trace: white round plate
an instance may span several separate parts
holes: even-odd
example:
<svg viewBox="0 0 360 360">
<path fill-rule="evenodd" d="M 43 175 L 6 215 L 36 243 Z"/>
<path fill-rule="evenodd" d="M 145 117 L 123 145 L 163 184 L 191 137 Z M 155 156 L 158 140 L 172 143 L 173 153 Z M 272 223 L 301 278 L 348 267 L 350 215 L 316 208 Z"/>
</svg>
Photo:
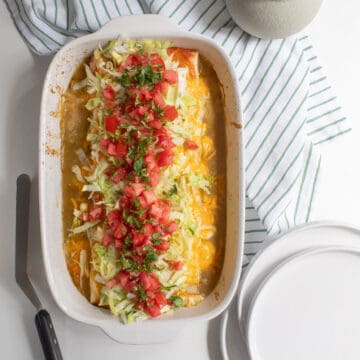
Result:
<svg viewBox="0 0 360 360">
<path fill-rule="evenodd" d="M 239 290 L 237 306 L 238 320 L 240 323 L 240 329 L 245 336 L 246 334 L 246 320 L 248 317 L 248 310 L 254 295 L 265 277 L 281 263 L 292 256 L 303 251 L 320 247 L 338 246 L 353 247 L 360 246 L 360 230 L 352 226 L 331 221 L 323 221 L 306 224 L 293 229 L 278 238 L 271 241 L 263 250 L 259 251 L 252 261 L 246 272 L 244 273 L 239 286 Z"/>
<path fill-rule="evenodd" d="M 281 264 L 264 280 L 254 297 L 249 313 L 248 329 L 247 331 L 249 352 L 252 360 L 275 360 L 360 359 L 360 248 L 342 247 L 337 246 L 307 251 L 295 256 Z"/>
</svg>

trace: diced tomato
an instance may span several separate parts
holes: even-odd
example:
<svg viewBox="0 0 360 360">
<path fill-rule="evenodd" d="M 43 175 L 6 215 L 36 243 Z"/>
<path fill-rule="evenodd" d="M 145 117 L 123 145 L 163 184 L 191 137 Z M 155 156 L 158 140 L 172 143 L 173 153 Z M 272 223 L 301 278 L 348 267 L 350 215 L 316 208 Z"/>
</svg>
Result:
<svg viewBox="0 0 360 360">
<path fill-rule="evenodd" d="M 126 196 L 131 198 L 134 197 L 138 197 L 144 190 L 144 184 L 140 183 L 134 183 L 130 185 L 129 184 L 125 186 L 124 191 L 124 192 Z"/>
<path fill-rule="evenodd" d="M 127 172 L 125 168 L 123 167 L 121 167 L 116 170 L 116 171 L 110 178 L 112 182 L 117 183 L 118 183 L 124 179 L 125 179 Z"/>
<path fill-rule="evenodd" d="M 178 82 L 178 75 L 176 71 L 172 70 L 165 70 L 163 75 L 165 80 L 169 82 L 170 84 L 174 84 Z"/>
<path fill-rule="evenodd" d="M 175 145 L 172 141 L 170 137 L 171 136 L 165 135 L 161 135 L 158 137 L 158 141 L 157 145 L 163 149 L 165 150 L 170 149 L 174 147 L 175 147 Z"/>
<path fill-rule="evenodd" d="M 172 152 L 168 150 L 164 150 L 158 154 L 157 164 L 161 167 L 171 165 L 173 161 L 173 158 L 174 156 Z"/>
<path fill-rule="evenodd" d="M 156 129 L 160 129 L 162 126 L 162 122 L 159 120 L 151 120 L 153 121 L 149 121 L 148 124 L 151 127 Z"/>
<path fill-rule="evenodd" d="M 114 246 L 116 250 L 121 250 L 121 249 L 123 245 L 123 241 L 119 239 L 115 239 L 114 242 Z"/>
<path fill-rule="evenodd" d="M 149 174 L 150 184 L 153 188 L 154 187 L 159 183 L 159 179 L 160 177 L 158 171 L 150 171 Z"/>
<path fill-rule="evenodd" d="M 143 228 L 143 233 L 146 235 L 152 235 L 154 233 L 153 226 L 149 223 L 148 222 L 144 224 L 142 230 Z"/>
<path fill-rule="evenodd" d="M 104 246 L 108 246 L 109 245 L 113 242 L 113 238 L 111 234 L 109 232 L 105 232 L 104 237 L 103 235 L 102 243 Z"/>
<path fill-rule="evenodd" d="M 121 216 L 120 212 L 117 210 L 113 210 L 107 214 L 107 219 L 108 225 L 112 228 L 116 227 L 119 224 Z"/>
<path fill-rule="evenodd" d="M 180 261 L 170 261 L 169 263 L 170 267 L 174 269 L 175 270 L 181 270 L 182 268 L 182 262 Z"/>
<path fill-rule="evenodd" d="M 157 167 L 156 161 L 154 155 L 155 154 L 149 154 L 145 156 L 145 164 L 147 165 L 147 169 L 150 170 L 155 169 L 153 168 Z"/>
<path fill-rule="evenodd" d="M 128 146 L 126 144 L 118 143 L 116 145 L 116 154 L 117 156 L 122 158 L 123 157 L 127 154 Z"/>
<path fill-rule="evenodd" d="M 144 234 L 136 232 L 134 234 L 133 232 L 132 240 L 134 247 L 138 247 L 143 245 L 146 239 L 144 235 Z"/>
<path fill-rule="evenodd" d="M 161 243 L 161 244 L 155 246 L 155 248 L 159 251 L 167 251 L 169 248 L 169 244 L 167 240 L 163 240 Z"/>
<path fill-rule="evenodd" d="M 94 221 L 102 219 L 103 209 L 99 207 L 96 208 L 92 209 L 89 214 L 90 221 Z"/>
<path fill-rule="evenodd" d="M 143 209 L 147 208 L 147 202 L 143 196 L 144 195 L 141 195 L 137 198 L 140 204 L 140 207 Z"/>
<path fill-rule="evenodd" d="M 146 307 L 146 310 L 148 314 L 152 317 L 156 317 L 160 315 L 161 315 L 161 313 L 159 305 L 155 304 L 150 305 Z"/>
<path fill-rule="evenodd" d="M 160 81 L 155 84 L 154 89 L 155 91 L 159 91 L 163 94 L 166 94 L 168 90 L 169 84 L 168 82 L 164 81 Z"/>
<path fill-rule="evenodd" d="M 194 150 L 198 149 L 199 146 L 193 141 L 188 139 L 186 140 L 185 141 L 185 146 L 187 149 Z"/>
<path fill-rule="evenodd" d="M 152 53 L 154 54 L 150 54 L 150 60 L 152 65 L 155 65 L 165 67 L 164 61 L 163 61 L 157 53 Z"/>
<path fill-rule="evenodd" d="M 154 299 L 158 306 L 159 304 L 160 308 L 167 304 L 167 300 L 166 297 L 163 292 L 159 292 L 155 294 Z"/>
<path fill-rule="evenodd" d="M 110 279 L 112 280 L 108 280 L 106 283 L 106 287 L 108 288 L 111 288 L 115 286 L 117 284 L 117 280 L 115 279 Z"/>
<path fill-rule="evenodd" d="M 115 230 L 114 231 L 114 237 L 118 239 L 120 239 L 124 237 L 127 233 L 127 228 L 124 224 L 120 222 L 117 226 Z"/>
<path fill-rule="evenodd" d="M 140 282 L 146 292 L 149 291 L 155 291 L 159 289 L 161 285 L 160 281 L 159 281 L 153 273 L 150 273 L 149 275 L 144 271 L 142 271 L 139 275 Z"/>
<path fill-rule="evenodd" d="M 145 190 L 142 195 L 145 199 L 147 203 L 147 206 L 149 206 L 154 203 L 157 199 L 155 194 L 153 190 Z"/>
<path fill-rule="evenodd" d="M 152 95 L 154 102 L 159 108 L 163 109 L 165 106 L 165 102 L 163 96 L 160 91 L 153 91 L 153 95 Z"/>
<path fill-rule="evenodd" d="M 178 225 L 173 221 L 171 221 L 165 228 L 165 233 L 170 234 L 171 234 L 176 231 L 178 230 Z"/>
<path fill-rule="evenodd" d="M 116 275 L 116 279 L 120 285 L 124 288 L 125 288 L 127 284 L 128 284 L 130 280 L 130 276 L 128 272 L 123 270 L 124 271 L 121 271 Z"/>
<path fill-rule="evenodd" d="M 146 106 L 141 105 L 137 107 L 136 110 L 138 114 L 138 115 L 142 116 L 146 114 L 148 110 Z"/>
<path fill-rule="evenodd" d="M 111 140 L 110 138 L 104 139 L 105 138 L 101 138 L 100 141 L 100 147 L 104 149 L 107 149 L 109 144 L 110 144 Z"/>
<path fill-rule="evenodd" d="M 151 94 L 148 88 L 146 87 L 141 87 L 140 90 L 140 94 L 143 98 L 143 99 L 147 101 L 151 99 Z"/>
<path fill-rule="evenodd" d="M 118 117 L 114 115 L 107 115 L 109 116 L 105 116 L 105 129 L 109 132 L 114 133 L 116 130 L 120 122 Z"/>
<path fill-rule="evenodd" d="M 164 117 L 169 120 L 171 121 L 175 120 L 178 116 L 178 113 L 175 106 L 170 105 L 166 105 L 164 109 Z"/>
<path fill-rule="evenodd" d="M 158 203 L 153 203 L 150 208 L 150 216 L 151 214 L 153 218 L 157 220 L 162 216 L 162 209 L 159 205 Z"/>
<path fill-rule="evenodd" d="M 115 90 L 110 86 L 108 86 L 103 89 L 103 95 L 104 99 L 111 101 L 114 101 L 115 97 Z"/>
<path fill-rule="evenodd" d="M 107 150 L 109 155 L 114 156 L 118 155 L 117 154 L 116 145 L 116 143 L 110 142 L 108 146 L 108 149 Z"/>
</svg>

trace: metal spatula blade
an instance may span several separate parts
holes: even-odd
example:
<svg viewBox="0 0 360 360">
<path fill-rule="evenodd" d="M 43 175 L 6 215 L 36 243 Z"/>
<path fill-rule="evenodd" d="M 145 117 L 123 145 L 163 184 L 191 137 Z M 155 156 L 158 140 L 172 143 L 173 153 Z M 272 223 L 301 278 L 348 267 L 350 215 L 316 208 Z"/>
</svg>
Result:
<svg viewBox="0 0 360 360">
<path fill-rule="evenodd" d="M 27 271 L 28 230 L 29 224 L 30 197 L 31 181 L 29 175 L 23 174 L 17 178 L 16 213 L 16 226 L 15 271 L 15 278 L 17 283 L 22 290 L 38 311 L 35 317 L 35 323 L 41 343 L 44 355 L 46 360 L 61 360 L 63 359 L 50 315 L 43 307 L 30 280 Z"/>
</svg>

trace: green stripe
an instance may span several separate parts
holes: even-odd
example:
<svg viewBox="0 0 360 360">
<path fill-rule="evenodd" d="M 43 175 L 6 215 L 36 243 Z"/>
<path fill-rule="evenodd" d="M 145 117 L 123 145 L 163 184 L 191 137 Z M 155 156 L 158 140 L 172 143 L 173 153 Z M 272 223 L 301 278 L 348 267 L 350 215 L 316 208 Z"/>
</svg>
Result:
<svg viewBox="0 0 360 360">
<path fill-rule="evenodd" d="M 216 2 L 218 0 L 213 0 L 205 10 L 203 11 L 194 24 L 190 27 L 189 31 L 193 30 L 193 29 L 198 23 L 202 18 L 208 11 Z"/>
<path fill-rule="evenodd" d="M 217 29 L 215 33 L 210 37 L 214 38 L 216 37 L 216 36 L 219 32 L 221 30 L 226 27 L 226 26 L 232 22 L 232 21 L 231 17 L 230 19 L 227 19 L 229 20 L 225 22 L 222 26 Z"/>
<path fill-rule="evenodd" d="M 42 0 L 44 11 L 44 18 L 46 18 L 46 13 L 47 9 L 45 0 Z"/>
<path fill-rule="evenodd" d="M 21 0 L 21 2 L 22 6 L 27 19 L 28 19 L 30 25 L 33 27 L 42 34 L 59 46 L 62 46 L 62 44 L 57 41 L 53 38 L 51 37 L 43 31 L 33 22 L 31 20 L 29 16 L 26 11 L 26 8 L 22 2 Z M 32 33 L 34 34 L 33 30 Z"/>
<path fill-rule="evenodd" d="M 309 62 L 314 60 L 317 59 L 317 56 L 314 56 L 312 57 L 306 60 Z"/>
<path fill-rule="evenodd" d="M 306 35 L 302 37 L 297 40 L 302 41 L 308 38 L 308 36 Z"/>
<path fill-rule="evenodd" d="M 163 3 L 159 8 L 157 11 L 157 13 L 160 13 L 161 11 L 164 7 L 165 5 L 166 7 L 166 4 L 170 1 L 168 0 L 167 0 L 164 2 Z"/>
<path fill-rule="evenodd" d="M 248 244 L 261 244 L 264 242 L 262 241 L 246 241 L 243 243 Z"/>
<path fill-rule="evenodd" d="M 214 22 L 224 11 L 226 8 L 226 6 L 223 6 L 223 7 L 214 17 L 209 23 L 206 27 L 201 33 L 202 34 L 204 34 Z"/>
<path fill-rule="evenodd" d="M 82 0 L 78 0 L 80 1 L 80 5 L 82 10 L 82 12 L 84 16 L 85 22 L 88 28 L 88 30 L 93 31 L 93 30 L 90 26 L 87 18 L 84 6 Z"/>
<path fill-rule="evenodd" d="M 106 6 L 104 2 L 104 0 L 101 0 L 102 4 L 103 7 L 109 20 L 111 19 L 111 17 Z"/>
<path fill-rule="evenodd" d="M 125 2 L 129 11 L 132 16 L 133 12 L 130 6 L 129 5 L 127 0 L 125 0 Z"/>
<path fill-rule="evenodd" d="M 284 215 L 287 225 L 287 229 L 291 228 L 290 227 L 290 224 L 286 213 L 286 211 Z"/>
<path fill-rule="evenodd" d="M 249 222 L 253 222 L 260 221 L 260 219 L 259 218 L 256 218 L 252 219 L 247 219 L 244 221 Z"/>
<path fill-rule="evenodd" d="M 93 0 L 90 0 L 91 5 L 95 16 L 97 22 L 99 26 L 100 27 L 101 27 L 101 23 L 98 17 L 96 9 L 94 5 Z"/>
<path fill-rule="evenodd" d="M 54 0 L 55 8 L 55 20 L 54 22 L 57 27 L 57 21 L 58 11 L 57 0 Z"/>
<path fill-rule="evenodd" d="M 266 232 L 266 229 L 255 229 L 251 230 L 246 230 L 245 232 L 246 234 L 257 233 L 262 233 Z"/>
<path fill-rule="evenodd" d="M 121 15 L 121 14 L 117 5 L 117 1 L 115 0 L 113 0 L 113 2 L 117 11 L 119 15 L 120 17 Z"/>
<path fill-rule="evenodd" d="M 337 111 L 341 109 L 340 105 L 339 107 L 338 107 L 327 112 L 312 118 L 307 120 L 307 123 L 310 123 L 317 120 L 321 118 Z"/>
<path fill-rule="evenodd" d="M 338 133 L 327 138 L 322 140 L 315 143 L 314 144 L 314 145 L 318 145 L 325 142 L 333 139 L 339 136 L 349 132 L 353 129 L 351 128 L 349 128 L 345 130 Z"/>
<path fill-rule="evenodd" d="M 237 45 L 243 37 L 245 34 L 245 32 L 242 32 L 242 33 L 238 39 L 237 39 L 232 48 L 232 49 L 229 54 L 230 58 L 232 56 L 234 52 Z"/>
<path fill-rule="evenodd" d="M 336 98 L 337 97 L 333 97 L 329 99 L 318 104 L 314 105 L 313 106 L 308 108 L 307 110 L 309 111 L 319 107 L 330 102 L 335 100 Z"/>
<path fill-rule="evenodd" d="M 153 4 L 155 1 L 156 0 L 152 0 L 150 3 L 149 7 L 151 8 Z"/>
<path fill-rule="evenodd" d="M 323 67 L 319 66 L 315 68 L 310 71 L 310 73 L 313 73 L 322 69 L 322 68 Z"/>
<path fill-rule="evenodd" d="M 265 214 L 263 218 L 263 222 L 265 222 L 265 220 L 269 215 L 277 206 L 281 201 L 291 190 L 295 184 L 299 177 L 301 173 L 301 171 L 299 171 L 299 172 L 292 183 L 290 185 L 288 188 L 278 199 L 268 210 L 266 214 Z"/>
<path fill-rule="evenodd" d="M 248 68 L 248 67 L 252 61 L 253 57 L 260 42 L 260 38 L 259 40 L 258 38 L 255 46 L 252 52 L 249 60 L 241 75 L 238 79 L 240 81 L 241 81 L 246 72 Z"/>
<path fill-rule="evenodd" d="M 318 177 L 321 161 L 321 156 L 319 159 L 317 168 L 314 179 L 312 189 L 310 201 L 308 206 L 308 210 L 305 222 L 308 222 L 309 220 L 312 207 L 313 200 Z"/>
<path fill-rule="evenodd" d="M 309 94 L 309 98 L 313 97 L 326 91 L 327 89 L 328 91 L 331 87 L 332 86 L 327 86 L 327 87 L 314 93 L 310 95 Z"/>
<path fill-rule="evenodd" d="M 249 210 L 256 209 L 252 206 L 249 207 L 244 208 L 247 210 Z"/>
<path fill-rule="evenodd" d="M 324 76 L 316 80 L 309 83 L 310 86 L 314 85 L 326 79 L 326 76 Z"/>
<path fill-rule="evenodd" d="M 69 0 L 66 0 L 66 29 L 68 32 L 70 27 L 69 22 L 70 24 L 69 17 Z"/>
<path fill-rule="evenodd" d="M 241 94 L 244 95 L 248 88 L 250 84 L 256 75 L 258 70 L 259 69 L 261 65 L 263 60 L 265 57 L 269 48 L 272 43 L 272 40 L 270 40 L 263 53 L 260 59 L 247 84 Z"/>
<path fill-rule="evenodd" d="M 248 266 L 250 264 L 248 263 L 244 264 L 242 264 L 242 268 L 244 268 Z"/>
<path fill-rule="evenodd" d="M 307 96 L 305 95 L 289 121 L 288 121 L 286 125 L 282 130 L 280 134 L 267 154 L 259 169 L 258 169 L 256 173 L 250 182 L 247 187 L 249 189 L 262 169 L 272 153 L 282 138 L 282 137 L 293 121 L 298 112 L 305 101 Z M 253 157 L 250 164 L 248 165 L 249 167 L 254 160 L 256 156 L 259 152 L 264 142 L 262 142 L 262 144 L 258 148 L 255 155 Z M 266 136 L 270 134 L 271 129 Z M 245 169 L 247 170 L 248 167 Z"/>
<path fill-rule="evenodd" d="M 35 38 L 39 40 L 39 42 L 41 42 L 45 48 L 52 52 L 54 50 L 50 48 L 49 48 L 46 43 L 31 30 L 28 24 L 23 17 L 21 13 L 20 8 L 18 4 L 17 0 L 14 1 L 16 5 L 18 10 L 19 16 L 23 23 L 29 31 L 31 33 L 35 36 Z"/>
<path fill-rule="evenodd" d="M 271 62 L 267 68 L 265 72 L 261 77 L 261 79 L 257 87 L 253 93 L 251 98 L 250 99 L 247 103 L 244 109 L 244 113 L 246 112 L 253 100 L 257 94 L 257 93 L 264 81 L 268 73 L 275 61 L 275 60 L 278 56 L 285 42 L 285 38 L 281 43 L 281 44 L 277 52 L 274 56 Z"/>
<path fill-rule="evenodd" d="M 238 26 L 235 25 L 234 24 L 230 30 L 221 44 L 221 46 L 224 46 L 227 41 L 229 38 L 234 29 Z"/>
<path fill-rule="evenodd" d="M 255 116 L 266 100 L 271 92 L 273 88 L 281 76 L 289 61 L 292 55 L 296 45 L 296 41 L 295 41 L 288 56 L 278 74 L 275 79 L 272 83 L 271 87 L 268 90 L 264 97 L 262 97 L 262 100 L 249 119 L 249 120 L 246 121 L 245 128 L 246 128 L 255 117 Z M 298 63 L 296 66 L 298 66 L 300 62 L 300 59 Z"/>
<path fill-rule="evenodd" d="M 307 171 L 309 166 L 310 160 L 312 154 L 313 148 L 313 146 L 310 146 L 310 150 L 306 161 L 305 164 L 305 166 L 302 178 L 300 185 L 299 191 L 295 208 L 294 217 L 294 224 L 296 224 L 296 220 L 299 207 L 300 200 L 302 191 L 306 176 L 307 176 Z"/>
<path fill-rule="evenodd" d="M 184 3 L 186 0 L 182 0 L 179 4 L 169 16 L 169 17 L 173 17 L 174 15 Z"/>
<path fill-rule="evenodd" d="M 25 35 L 20 29 L 20 28 L 13 15 L 13 13 L 9 6 L 7 2 L 5 0 L 5 4 L 8 10 L 11 15 L 12 20 L 21 37 L 24 41 L 26 45 L 32 49 L 36 54 L 41 54 L 41 52 L 37 49 L 29 42 L 25 36 Z M 18 7 L 17 3 L 16 6 Z"/>
<path fill-rule="evenodd" d="M 192 11 L 197 5 L 201 0 L 196 0 L 196 1 L 193 5 L 187 12 L 179 22 L 179 25 L 182 24 L 182 23 Z"/>
<path fill-rule="evenodd" d="M 302 50 L 304 51 L 304 52 L 309 50 L 313 48 L 312 47 L 311 45 L 309 46 L 308 46 Z"/>
<path fill-rule="evenodd" d="M 297 70 L 299 65 L 301 62 L 301 57 L 300 57 L 294 69 L 279 93 L 278 94 L 275 99 L 267 110 L 262 119 L 252 134 L 246 142 L 245 147 L 245 148 L 249 148 L 248 147 L 254 138 L 256 134 L 258 134 L 260 128 L 269 114 L 273 108 L 277 103 L 282 94 L 284 93 L 287 88 L 287 87 Z M 301 81 L 298 85 L 295 90 L 290 97 L 277 118 L 276 122 L 273 124 L 272 128 L 274 127 L 281 115 L 286 109 L 286 108 L 292 99 L 299 88 L 303 83 L 308 73 L 308 71 L 306 71 Z M 246 129 L 246 124 L 245 127 Z"/>
<path fill-rule="evenodd" d="M 243 255 L 248 256 L 254 256 L 257 254 L 253 252 L 251 253 L 246 253 Z"/>
<path fill-rule="evenodd" d="M 258 207 L 258 209 L 262 206 L 264 201 L 265 201 L 276 191 L 280 184 L 285 178 L 286 175 L 299 157 L 302 152 L 304 149 L 305 144 L 304 144 L 291 162 L 273 190 L 270 191 L 269 194 Z M 276 171 L 272 167 L 271 172 L 267 178 L 253 198 L 252 200 L 256 199 L 262 191 Z M 287 147 L 282 156 L 281 159 L 283 159 L 284 155 L 287 151 L 288 147 Z"/>
<path fill-rule="evenodd" d="M 41 18 L 38 14 L 35 8 L 33 0 L 31 0 L 31 4 L 33 12 L 36 17 L 40 22 L 44 23 L 50 28 L 54 31 L 63 35 L 63 36 L 75 38 L 77 37 L 70 32 L 64 32 L 58 27 L 54 26 L 51 22 L 47 21 L 47 19 Z M 67 25 L 68 23 L 68 17 L 67 19 Z M 68 12 L 68 9 L 67 10 Z M 67 26 L 68 28 L 68 25 Z"/>
<path fill-rule="evenodd" d="M 237 62 L 235 65 L 235 67 L 236 69 L 242 60 L 246 52 L 247 47 L 250 41 L 250 35 L 246 33 L 243 31 L 242 35 L 244 34 L 246 36 L 246 40 L 244 40 L 245 44 L 243 49 L 242 52 L 242 53 Z"/>
</svg>

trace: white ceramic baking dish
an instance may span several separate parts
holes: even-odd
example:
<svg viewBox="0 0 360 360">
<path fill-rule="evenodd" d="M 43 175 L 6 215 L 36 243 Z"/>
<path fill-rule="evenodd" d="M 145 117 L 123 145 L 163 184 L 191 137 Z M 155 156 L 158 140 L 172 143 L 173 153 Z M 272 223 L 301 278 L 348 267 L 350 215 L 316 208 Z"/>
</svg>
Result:
<svg viewBox="0 0 360 360">
<path fill-rule="evenodd" d="M 241 124 L 241 115 L 236 77 L 229 60 L 220 47 L 205 37 L 182 31 L 168 19 L 157 15 L 137 15 L 119 18 L 110 22 L 94 34 L 81 37 L 64 46 L 55 56 L 49 67 L 45 80 L 42 96 L 40 119 L 40 202 L 42 246 L 45 268 L 52 295 L 59 306 L 68 316 L 85 323 L 101 327 L 106 333 L 119 342 L 138 344 L 164 342 L 174 337 L 179 329 L 191 321 L 208 320 L 218 315 L 228 306 L 235 292 L 240 276 L 243 249 L 244 227 L 244 193 L 243 144 Z M 227 167 L 227 222 L 225 256 L 221 276 L 213 292 L 198 306 L 177 311 L 173 314 L 154 319 L 128 325 L 124 325 L 107 311 L 91 305 L 78 291 L 73 284 L 67 270 L 62 248 L 63 237 L 62 214 L 61 165 L 61 144 L 60 121 L 58 109 L 62 92 L 66 89 L 77 65 L 100 44 L 119 35 L 138 39 L 145 38 L 149 39 L 172 40 L 175 46 L 197 49 L 211 61 L 224 88 L 226 117 Z"/>
</svg>

